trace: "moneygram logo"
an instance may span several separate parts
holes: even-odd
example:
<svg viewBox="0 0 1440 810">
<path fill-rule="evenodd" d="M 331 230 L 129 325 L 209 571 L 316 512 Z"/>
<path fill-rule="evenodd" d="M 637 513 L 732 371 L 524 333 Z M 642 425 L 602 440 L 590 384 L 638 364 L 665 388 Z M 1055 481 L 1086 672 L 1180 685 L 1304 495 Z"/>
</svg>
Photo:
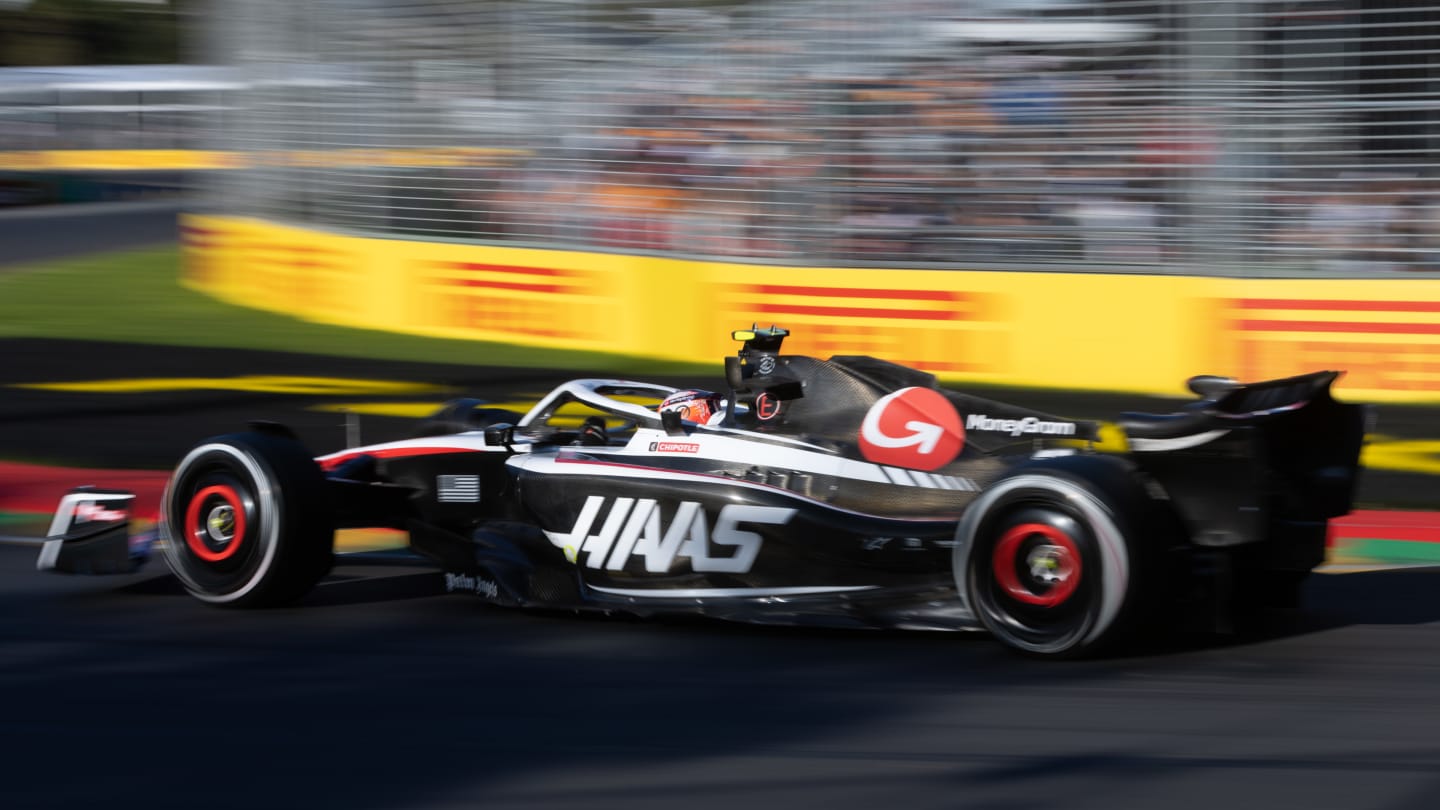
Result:
<svg viewBox="0 0 1440 810">
<path fill-rule="evenodd" d="M 1075 423 L 1046 421 L 1033 417 L 1027 417 L 1020 419 L 995 419 L 983 414 L 972 414 L 967 417 L 965 426 L 967 430 L 1005 433 L 1014 437 L 1025 435 L 1045 435 L 1068 436 L 1074 435 L 1077 429 Z"/>
</svg>

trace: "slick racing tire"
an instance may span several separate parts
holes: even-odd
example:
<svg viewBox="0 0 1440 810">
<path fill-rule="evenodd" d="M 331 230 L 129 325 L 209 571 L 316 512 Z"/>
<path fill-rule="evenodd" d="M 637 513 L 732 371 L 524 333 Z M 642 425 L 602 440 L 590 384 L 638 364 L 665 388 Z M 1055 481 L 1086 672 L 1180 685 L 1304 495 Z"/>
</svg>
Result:
<svg viewBox="0 0 1440 810">
<path fill-rule="evenodd" d="M 990 486 L 967 510 L 958 526 L 953 569 L 958 589 L 987 631 L 1011 648 L 1034 657 L 1074 658 L 1112 651 L 1130 639 L 1152 591 L 1159 586 L 1154 552 L 1164 543 L 1157 509 L 1121 462 L 1106 457 L 1073 456 L 1028 463 Z"/>
<path fill-rule="evenodd" d="M 242 433 L 211 438 L 192 449 L 178 465 L 165 491 L 161 513 L 166 562 L 190 594 L 205 602 L 229 607 L 267 607 L 294 602 L 310 590 L 332 568 L 334 527 L 323 474 L 302 445 L 288 438 L 256 433 Z"/>
</svg>

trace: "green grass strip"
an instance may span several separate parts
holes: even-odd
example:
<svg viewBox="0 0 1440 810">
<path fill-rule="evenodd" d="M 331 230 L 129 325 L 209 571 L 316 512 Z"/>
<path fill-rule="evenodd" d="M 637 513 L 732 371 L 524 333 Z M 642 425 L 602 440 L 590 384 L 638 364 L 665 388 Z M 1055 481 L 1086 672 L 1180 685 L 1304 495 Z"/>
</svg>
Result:
<svg viewBox="0 0 1440 810">
<path fill-rule="evenodd" d="M 46 517 L 45 516 L 28 513 L 14 513 L 0 512 L 0 527 L 8 524 L 31 523 L 36 522 Z"/>
<path fill-rule="evenodd" d="M 656 374 L 715 373 L 715 366 L 666 362 L 615 354 L 549 349 L 503 343 L 442 339 L 318 324 L 220 302 L 179 285 L 180 253 L 176 247 L 99 254 L 56 262 L 0 269 L 0 337 L 54 338 L 281 351 L 390 360 L 536 368 L 602 370 Z"/>
<path fill-rule="evenodd" d="M 1363 539 L 1347 539 L 1337 550 L 1337 557 L 1400 564 L 1440 564 L 1440 544 L 1432 543 L 1361 538 Z"/>
</svg>

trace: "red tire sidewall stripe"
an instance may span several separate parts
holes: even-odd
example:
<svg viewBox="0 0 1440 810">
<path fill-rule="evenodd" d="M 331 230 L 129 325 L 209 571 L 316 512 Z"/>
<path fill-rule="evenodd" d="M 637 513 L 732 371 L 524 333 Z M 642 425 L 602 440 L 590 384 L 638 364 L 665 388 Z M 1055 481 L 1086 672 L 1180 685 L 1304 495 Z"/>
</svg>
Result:
<svg viewBox="0 0 1440 810">
<path fill-rule="evenodd" d="M 1027 523 L 1014 526 L 1007 530 L 996 545 L 992 557 L 992 570 L 997 583 L 1009 597 L 1025 604 L 1046 608 L 1056 607 L 1070 598 L 1078 587 L 1083 571 L 1082 559 L 1078 545 L 1068 534 L 1056 527 L 1040 523 Z M 1021 583 L 1016 572 L 1017 553 L 1023 541 L 1038 534 L 1065 551 L 1072 567 L 1071 573 L 1043 594 L 1033 593 Z"/>
<path fill-rule="evenodd" d="M 186 543 L 191 552 L 204 561 L 212 563 L 222 562 L 234 556 L 243 544 L 246 527 L 246 517 L 242 498 L 234 488 L 226 485 L 213 485 L 204 488 L 193 494 L 189 500 L 184 521 L 184 528 Z M 223 549 L 216 551 L 209 548 L 200 538 L 198 529 L 201 508 L 205 501 L 212 496 L 218 496 L 232 507 L 235 517 L 235 525 L 232 540 Z"/>
</svg>

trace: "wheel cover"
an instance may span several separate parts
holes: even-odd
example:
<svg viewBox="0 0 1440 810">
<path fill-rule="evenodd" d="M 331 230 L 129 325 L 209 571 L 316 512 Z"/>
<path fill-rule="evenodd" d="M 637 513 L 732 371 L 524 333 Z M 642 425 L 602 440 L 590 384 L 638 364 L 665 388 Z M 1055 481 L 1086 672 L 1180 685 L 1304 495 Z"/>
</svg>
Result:
<svg viewBox="0 0 1440 810">
<path fill-rule="evenodd" d="M 244 543 L 246 530 L 246 520 L 243 499 L 233 486 L 225 485 L 211 485 L 201 489 L 189 498 L 183 525 L 186 544 L 191 552 L 204 561 L 214 563 L 229 559 L 237 553 Z"/>
<path fill-rule="evenodd" d="M 1067 601 L 1075 592 L 1081 582 L 1083 567 L 1081 551 L 1073 539 L 1057 527 L 1039 523 L 1027 523 L 1012 527 L 1004 533 L 994 549 L 991 568 L 997 584 L 1009 597 L 1025 604 L 1045 608 L 1057 607 Z M 1023 549 L 1024 553 L 1023 566 L 1020 556 Z"/>
<path fill-rule="evenodd" d="M 1053 475 L 1032 473 L 1001 480 L 980 495 L 967 509 L 958 526 L 952 568 L 957 589 L 976 620 L 1013 647 L 1038 654 L 1064 654 L 1100 638 L 1119 615 L 1128 590 L 1130 575 L 1125 536 L 1105 504 L 1081 486 Z M 1094 559 L 1086 558 L 1083 588 L 1077 580 L 1076 591 L 1062 603 L 1049 608 L 1025 604 L 1001 588 L 991 569 L 992 556 L 981 536 L 982 527 L 1002 509 L 1034 502 L 1036 497 L 1051 499 L 1078 520 L 1095 544 Z M 995 602 L 995 597 L 1021 610 L 1014 612 Z M 1066 629 L 1065 615 L 1076 617 Z M 1028 519 L 1011 525 L 1038 522 Z"/>
<path fill-rule="evenodd" d="M 162 500 L 162 531 L 166 540 L 165 560 L 195 599 L 216 604 L 232 603 L 244 598 L 258 588 L 272 565 L 278 549 L 278 514 L 281 509 L 279 494 L 271 485 L 271 478 L 245 449 L 219 441 L 196 446 L 178 465 Z M 241 541 L 208 547 L 198 532 L 210 532 L 209 521 L 215 506 L 235 508 L 235 518 L 244 522 L 243 532 L 234 533 Z M 238 508 L 219 491 L 201 498 L 200 493 L 214 486 L 229 490 L 244 508 Z M 196 544 L 212 555 L 229 553 L 223 560 L 208 560 L 195 549 Z M 227 534 L 220 527 L 218 537 Z"/>
</svg>

